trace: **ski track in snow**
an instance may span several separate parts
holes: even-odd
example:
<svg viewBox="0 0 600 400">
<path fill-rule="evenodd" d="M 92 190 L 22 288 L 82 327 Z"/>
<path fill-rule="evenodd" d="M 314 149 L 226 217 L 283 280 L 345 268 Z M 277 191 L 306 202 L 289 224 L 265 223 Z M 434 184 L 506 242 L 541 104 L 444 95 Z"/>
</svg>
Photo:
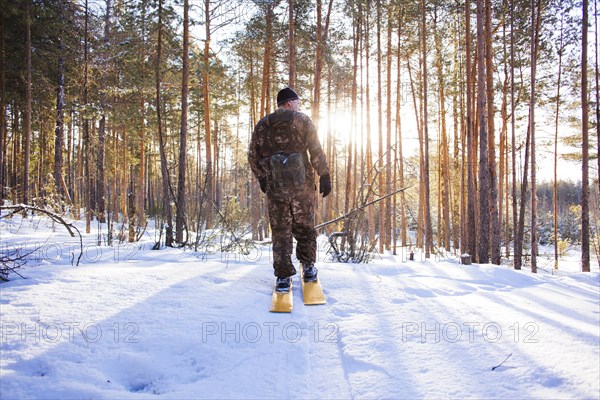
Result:
<svg viewBox="0 0 600 400">
<path fill-rule="evenodd" d="M 131 256 L 125 260 L 116 249 L 98 248 L 91 261 L 71 268 L 68 256 L 40 260 L 39 265 L 21 270 L 27 280 L 17 279 L 0 285 L 0 398 L 26 398 L 284 398 L 289 399 L 338 398 L 600 398 L 600 299 L 598 270 L 588 274 L 560 270 L 557 275 L 512 270 L 505 266 L 477 265 L 463 266 L 454 261 L 403 261 L 401 256 L 383 255 L 369 264 L 343 264 L 321 261 L 317 264 L 328 305 L 303 306 L 299 278 L 294 281 L 294 311 L 290 314 L 268 313 L 274 279 L 269 248 L 262 246 L 257 261 L 218 253 L 209 255 L 173 249 L 159 251 L 120 249 Z M 27 225 L 14 228 L 0 225 L 2 245 L 35 236 L 39 230 Z M 52 240 L 69 240 L 63 233 L 56 232 Z"/>
</svg>

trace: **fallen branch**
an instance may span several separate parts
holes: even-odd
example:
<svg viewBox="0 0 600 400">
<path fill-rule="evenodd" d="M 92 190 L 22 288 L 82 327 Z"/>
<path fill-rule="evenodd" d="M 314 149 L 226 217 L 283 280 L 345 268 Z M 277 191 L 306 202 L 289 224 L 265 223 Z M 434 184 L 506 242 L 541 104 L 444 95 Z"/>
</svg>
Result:
<svg viewBox="0 0 600 400">
<path fill-rule="evenodd" d="M 502 366 L 512 355 L 512 353 L 511 353 L 498 365 L 493 367 L 492 370 L 493 371 L 498 368 Z"/>
<path fill-rule="evenodd" d="M 366 203 L 337 218 L 320 224 L 315 226 L 314 229 L 319 229 L 328 225 L 335 223 L 352 216 L 356 213 L 371 205 L 375 204 L 379 202 L 397 194 L 404 191 L 411 186 L 408 186 L 397 190 L 391 193 Z"/>
<path fill-rule="evenodd" d="M 74 231 L 76 231 L 79 237 L 80 245 L 80 252 L 76 262 L 75 266 L 78 266 L 83 253 L 83 242 L 81 234 L 76 226 L 71 223 L 66 222 L 63 217 L 53 212 L 37 207 L 31 206 L 24 204 L 19 204 L 11 206 L 0 206 L 0 210 L 12 210 L 5 215 L 0 215 L 0 219 L 6 218 L 19 213 L 23 211 L 31 211 L 41 213 L 46 215 L 56 222 L 64 226 L 69 233 L 71 237 L 75 237 Z"/>
</svg>

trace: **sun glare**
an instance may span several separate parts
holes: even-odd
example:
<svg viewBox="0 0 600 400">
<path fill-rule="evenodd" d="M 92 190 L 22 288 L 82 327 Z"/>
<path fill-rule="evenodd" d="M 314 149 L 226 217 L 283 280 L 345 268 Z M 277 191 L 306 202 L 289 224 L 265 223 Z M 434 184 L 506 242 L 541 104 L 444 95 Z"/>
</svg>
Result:
<svg viewBox="0 0 600 400">
<path fill-rule="evenodd" d="M 325 140 L 330 131 L 335 139 L 343 144 L 349 143 L 352 133 L 352 116 L 350 112 L 344 111 L 341 111 L 330 114 L 332 115 L 321 114 L 318 128 L 319 128 L 318 132 L 321 140 Z"/>
</svg>

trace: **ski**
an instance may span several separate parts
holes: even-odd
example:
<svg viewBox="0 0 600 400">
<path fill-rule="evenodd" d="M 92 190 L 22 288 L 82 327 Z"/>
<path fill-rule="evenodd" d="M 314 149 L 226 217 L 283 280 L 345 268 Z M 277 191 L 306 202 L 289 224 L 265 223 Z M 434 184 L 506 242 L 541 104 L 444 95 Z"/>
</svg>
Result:
<svg viewBox="0 0 600 400">
<path fill-rule="evenodd" d="M 292 293 L 293 287 L 293 283 L 290 287 L 289 292 L 280 292 L 276 291 L 274 286 L 272 297 L 272 301 L 271 305 L 270 312 L 279 313 L 291 313 L 293 306 L 293 297 Z"/>
<path fill-rule="evenodd" d="M 326 304 L 326 299 L 319 279 L 313 282 L 305 282 L 303 278 L 302 269 L 301 272 L 301 284 L 303 296 L 303 300 L 305 305 L 319 305 Z"/>
</svg>

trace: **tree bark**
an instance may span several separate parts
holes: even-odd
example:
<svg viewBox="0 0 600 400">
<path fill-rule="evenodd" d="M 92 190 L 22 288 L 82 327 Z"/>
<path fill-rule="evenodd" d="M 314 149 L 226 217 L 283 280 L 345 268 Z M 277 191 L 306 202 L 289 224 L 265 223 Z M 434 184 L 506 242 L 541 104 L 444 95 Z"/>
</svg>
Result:
<svg viewBox="0 0 600 400">
<path fill-rule="evenodd" d="M 489 197 L 490 187 L 488 168 L 488 137 L 486 115 L 486 107 L 485 44 L 484 29 L 485 7 L 484 0 L 477 0 L 477 84 L 478 91 L 477 98 L 477 116 L 479 132 L 479 229 L 478 263 L 489 263 L 490 201 Z"/>
<path fill-rule="evenodd" d="M 582 256 L 581 263 L 583 272 L 590 272 L 590 228 L 589 205 L 589 159 L 588 106 L 588 91 L 587 70 L 588 62 L 587 57 L 588 35 L 588 0 L 583 0 L 582 43 L 581 74 L 581 95 L 582 117 L 582 197 L 581 201 L 582 211 L 581 241 L 582 245 Z"/>
<path fill-rule="evenodd" d="M 4 205 L 4 201 L 6 197 L 5 188 L 7 185 L 7 170 L 6 166 L 7 154 L 7 142 L 6 119 L 5 79 L 5 55 L 4 18 L 0 16 L 0 206 Z"/>
<path fill-rule="evenodd" d="M 322 67 L 323 47 L 323 38 L 322 15 L 322 0 L 316 0 L 316 14 L 317 18 L 316 25 L 316 48 L 315 63 L 313 93 L 312 112 L 311 116 L 314 123 L 318 127 L 319 122 L 320 92 Z"/>
<path fill-rule="evenodd" d="M 401 60 L 402 60 L 401 51 L 402 20 L 399 11 L 398 23 L 397 42 L 398 40 L 397 53 L 397 75 L 396 90 L 397 94 L 396 101 L 396 129 L 398 145 L 397 152 L 398 164 L 396 170 L 398 170 L 398 180 L 400 187 L 404 187 L 404 172 L 403 143 L 401 111 L 402 97 L 403 93 L 402 89 Z M 405 199 L 404 192 L 401 192 L 400 196 L 400 207 L 399 211 L 400 217 L 400 233 L 402 246 L 406 246 L 407 241 L 406 228 L 405 205 Z"/>
<path fill-rule="evenodd" d="M 204 67 L 203 76 L 204 123 L 205 133 L 206 182 L 205 193 L 203 198 L 204 208 L 206 211 L 205 219 L 207 228 L 212 228 L 213 222 L 214 181 L 213 162 L 211 130 L 210 95 L 209 87 L 210 51 L 211 29 L 210 6 L 210 0 L 204 0 L 205 28 L 205 41 L 203 57 L 203 63 Z"/>
<path fill-rule="evenodd" d="M 375 178 L 373 175 L 373 160 L 371 134 L 371 119 L 370 78 L 369 80 L 370 72 L 369 66 L 370 52 L 370 20 L 368 11 L 371 5 L 370 0 L 367 0 L 366 6 L 365 23 L 364 39 L 366 56 L 365 59 L 365 67 L 366 81 L 364 85 L 366 93 L 366 117 L 366 151 L 366 164 L 367 184 L 370 185 L 368 189 L 368 193 L 366 197 L 366 201 L 370 201 L 373 197 L 373 187 Z M 373 207 L 370 207 L 367 212 L 368 214 L 369 228 L 369 237 L 372 241 L 375 237 L 375 211 Z"/>
<path fill-rule="evenodd" d="M 65 194 L 64 187 L 62 183 L 63 158 L 64 136 L 64 60 L 61 54 L 58 60 L 57 92 L 56 107 L 56 120 L 55 135 L 54 158 L 54 173 L 55 189 L 59 195 L 64 196 Z M 60 43 L 60 48 L 63 48 L 62 41 Z"/>
<path fill-rule="evenodd" d="M 28 204 L 30 200 L 29 175 L 31 146 L 31 127 L 32 105 L 32 54 L 31 31 L 31 9 L 32 5 L 30 0 L 26 0 L 25 16 L 26 44 L 25 50 L 26 60 L 25 95 L 24 135 L 23 143 L 24 147 L 24 161 L 22 174 L 22 188 L 23 186 L 22 201 L 23 204 Z"/>
<path fill-rule="evenodd" d="M 428 88 L 427 67 L 427 53 L 426 4 L 426 0 L 422 0 L 422 20 L 421 31 L 423 62 L 422 61 L 423 87 L 423 124 L 424 164 L 424 190 L 425 201 L 424 205 L 425 229 L 425 258 L 430 258 L 431 251 L 433 250 L 433 237 L 430 204 L 430 190 L 429 167 L 429 145 L 428 122 L 428 107 L 427 92 Z"/>
<path fill-rule="evenodd" d="M 184 231 L 186 231 L 187 225 L 186 216 L 187 212 L 186 201 L 186 174 L 187 152 L 187 130 L 188 108 L 189 61 L 189 0 L 184 0 L 183 37 L 182 72 L 181 107 L 181 115 L 180 142 L 179 153 L 178 176 L 177 201 L 176 232 L 176 241 L 180 243 L 184 243 Z"/>
<path fill-rule="evenodd" d="M 386 141 L 388 150 L 386 153 L 385 194 L 392 193 L 392 155 L 396 150 L 395 144 L 392 152 L 392 74 L 392 60 L 393 56 L 392 45 L 392 7 L 388 4 L 387 11 L 387 41 L 386 58 L 387 62 L 386 69 L 387 74 L 386 79 L 387 102 L 386 107 Z M 384 220 L 385 244 L 387 249 L 390 250 L 392 227 L 391 221 L 396 219 L 392 217 L 392 197 L 386 199 L 385 204 Z M 393 199 L 395 201 L 395 196 Z"/>
<path fill-rule="evenodd" d="M 384 174 L 384 141 L 382 115 L 383 110 L 382 99 L 382 76 L 381 78 L 382 62 L 381 29 L 382 9 L 381 0 L 376 0 L 376 24 L 377 46 L 377 121 L 378 143 L 378 163 L 377 167 L 378 173 L 378 189 L 381 197 L 383 194 L 385 177 Z M 385 203 L 379 205 L 378 211 L 379 243 L 379 252 L 383 253 L 386 235 L 385 228 Z"/>
<path fill-rule="evenodd" d="M 536 81 L 537 59 L 539 35 L 541 20 L 541 0 L 538 0 L 537 3 L 532 1 L 531 9 L 532 11 L 532 32 L 531 77 L 530 88 L 531 92 L 530 99 L 530 117 L 529 121 L 530 125 L 531 145 L 531 269 L 532 273 L 537 273 L 538 234 L 537 229 L 537 212 L 536 175 L 537 171 L 536 154 L 535 108 L 535 104 L 536 90 L 535 85 Z"/>
<path fill-rule="evenodd" d="M 528 125 L 525 145 L 525 156 L 523 166 L 523 178 L 521 185 L 520 197 L 521 201 L 519 212 L 518 226 L 516 229 L 514 264 L 516 269 L 520 270 L 522 266 L 523 245 L 524 239 L 524 234 L 525 212 L 527 200 L 528 175 L 530 144 L 530 124 Z"/>
<path fill-rule="evenodd" d="M 467 236 L 466 240 L 467 244 L 467 251 L 476 261 L 477 253 L 477 241 L 476 218 L 475 212 L 477 195 L 475 185 L 474 167 L 476 162 L 476 152 L 474 140 L 472 108 L 473 96 L 472 92 L 471 63 L 471 36 L 470 27 L 471 11 L 470 0 L 466 0 L 465 4 L 466 38 L 466 97 L 467 119 L 466 123 L 467 149 L 467 216 L 468 220 L 467 225 Z"/>
<path fill-rule="evenodd" d="M 87 113 L 88 103 L 88 76 L 89 62 L 88 58 L 89 52 L 89 42 L 88 38 L 89 34 L 89 13 L 88 0 L 86 0 L 85 3 L 84 53 L 84 77 L 83 100 L 84 109 L 83 124 L 83 139 L 81 155 L 83 159 L 83 181 L 84 179 L 83 192 L 84 201 L 86 212 L 86 233 L 91 233 L 92 197 L 92 183 L 90 171 L 91 145 L 90 147 L 89 121 Z"/>
<path fill-rule="evenodd" d="M 159 148 L 161 165 L 162 197 L 163 211 L 165 219 L 165 245 L 169 247 L 173 246 L 173 230 L 170 187 L 169 176 L 166 153 L 166 141 L 163 135 L 162 125 L 161 98 L 161 72 L 162 42 L 163 27 L 162 25 L 163 1 L 159 0 L 158 15 L 158 35 L 156 68 L 155 72 L 156 78 L 156 102 L 157 122 L 159 142 Z"/>
<path fill-rule="evenodd" d="M 558 142 L 559 122 L 560 108 L 561 90 L 562 64 L 562 57 L 564 49 L 563 42 L 563 31 L 564 13 L 560 10 L 561 19 L 560 24 L 560 34 L 558 54 L 559 59 L 558 64 L 557 92 L 556 97 L 555 127 L 554 138 L 554 170 L 553 193 L 554 225 L 553 229 L 554 233 L 554 257 L 555 259 L 554 268 L 558 269 L 559 252 L 558 251 L 558 190 L 557 184 L 558 158 Z"/>
<path fill-rule="evenodd" d="M 288 82 L 288 86 L 294 88 L 296 87 L 296 49 L 295 26 L 294 0 L 288 0 L 288 7 L 289 19 L 288 23 L 289 39 L 289 47 L 288 51 L 289 55 L 289 65 Z"/>
<path fill-rule="evenodd" d="M 315 72 L 314 70 L 314 88 L 312 110 L 312 120 L 318 128 L 320 115 L 321 83 L 325 46 L 327 41 L 330 17 L 332 9 L 333 0 L 329 1 L 328 9 L 325 20 L 325 24 L 323 27 L 322 8 L 322 0 L 317 0 L 317 16 L 316 39 Z"/>
<path fill-rule="evenodd" d="M 501 231 L 500 234 L 503 235 L 505 242 L 505 255 L 508 259 L 510 255 L 510 235 L 509 212 L 508 161 L 508 96 L 509 86 L 508 59 L 506 40 L 506 21 L 503 21 L 503 37 L 502 41 L 503 47 L 503 56 L 504 80 L 502 90 L 501 118 L 502 122 L 500 137 L 499 177 L 499 223 Z M 505 214 L 503 216 L 503 210 L 505 210 Z"/>
<path fill-rule="evenodd" d="M 513 235 L 514 269 L 521 270 L 521 260 L 520 255 L 522 251 L 522 247 L 518 249 L 517 248 L 520 244 L 520 236 L 519 238 L 520 226 L 518 225 L 517 208 L 517 186 L 516 163 L 516 138 L 515 115 L 515 61 L 514 18 L 514 1 L 510 1 L 510 24 L 511 28 L 510 47 L 510 60 L 511 82 L 510 96 L 511 106 L 511 141 L 512 163 L 512 199 Z M 517 252 L 519 255 L 517 258 Z"/>
<path fill-rule="evenodd" d="M 595 39 L 595 44 L 594 48 L 596 49 L 595 54 L 596 61 L 595 63 L 596 91 L 596 137 L 597 143 L 596 150 L 596 154 L 598 161 L 598 171 L 600 171 L 600 67 L 598 64 L 598 54 L 600 45 L 598 42 L 598 38 L 600 35 L 598 35 L 598 17 L 600 14 L 598 14 L 598 0 L 594 0 L 594 16 L 595 14 L 594 22 L 595 30 L 596 34 L 594 35 Z M 598 179 L 598 188 L 600 191 L 600 179 Z"/>
<path fill-rule="evenodd" d="M 147 177 L 146 158 L 146 111 L 144 90 L 139 90 L 140 127 L 139 162 L 139 173 L 138 180 L 139 192 L 137 196 L 137 204 L 136 208 L 137 214 L 137 221 L 140 226 L 145 226 L 145 215 L 148 195 L 147 190 Z M 141 20 L 141 45 L 142 51 L 141 56 L 143 66 L 148 53 L 146 38 L 147 33 L 146 22 L 146 13 L 147 1 L 142 0 L 140 14 Z"/>
<path fill-rule="evenodd" d="M 451 222 L 450 217 L 450 172 L 449 151 L 446 122 L 445 97 L 445 89 L 443 65 L 442 42 L 441 37 L 436 25 L 435 30 L 436 64 L 438 79 L 438 87 L 440 118 L 440 150 L 441 156 L 439 161 L 440 167 L 440 179 L 442 187 L 441 193 L 442 213 L 441 212 L 442 223 L 439 235 L 440 246 L 443 245 L 447 251 L 450 251 L 450 241 L 451 231 L 450 226 Z M 435 23 L 437 26 L 437 10 L 436 8 Z"/>
<path fill-rule="evenodd" d="M 422 125 L 422 101 L 420 106 L 417 103 L 417 97 L 418 95 L 414 83 L 411 64 L 409 59 L 407 59 L 407 67 L 411 89 L 415 117 L 418 135 L 419 149 L 419 196 L 418 205 L 417 228 L 416 247 L 424 247 L 423 239 L 425 227 L 423 215 L 424 195 L 425 190 L 424 189 L 424 151 Z"/>
<path fill-rule="evenodd" d="M 266 27 L 263 60 L 262 83 L 261 87 L 260 114 L 262 116 L 266 115 L 269 111 L 270 82 L 271 62 L 273 42 L 273 17 L 274 19 L 273 5 L 267 5 L 265 8 Z"/>
<path fill-rule="evenodd" d="M 4 200 L 7 196 L 4 189 L 7 185 L 6 179 L 7 175 L 6 160 L 7 162 L 6 156 L 8 155 L 7 144 L 6 119 L 6 83 L 4 75 L 4 65 L 5 61 L 4 46 L 4 16 L 0 16 L 0 206 L 4 204 Z"/>
<path fill-rule="evenodd" d="M 357 82 L 358 66 L 358 57 L 362 25 L 362 17 L 360 3 L 358 9 L 358 14 L 353 22 L 353 53 L 352 74 L 351 97 L 351 132 L 347 146 L 347 157 L 346 180 L 344 208 L 344 212 L 348 213 L 353 206 L 353 195 L 355 192 L 353 185 L 353 178 L 356 174 L 353 174 L 354 162 L 353 155 L 354 137 L 356 133 L 357 112 L 357 98 L 358 86 Z"/>
<path fill-rule="evenodd" d="M 500 232 L 498 202 L 498 177 L 495 153 L 496 146 L 495 141 L 494 111 L 493 60 L 492 33 L 492 7 L 491 0 L 485 0 L 485 51 L 486 85 L 488 144 L 487 148 L 488 152 L 488 173 L 490 194 L 489 199 L 490 244 L 491 263 L 499 265 L 501 261 L 500 244 Z"/>
<path fill-rule="evenodd" d="M 97 176 L 96 190 L 97 202 L 97 216 L 100 222 L 106 222 L 105 214 L 106 210 L 105 199 L 105 164 L 105 149 L 106 127 L 106 113 L 107 103 L 105 91 L 101 91 L 100 97 L 102 114 L 100 119 L 98 133 L 98 155 L 96 164 Z M 101 80 L 103 88 L 107 87 L 106 76 L 106 71 L 103 70 L 107 67 L 107 59 L 109 56 L 108 48 L 109 48 L 110 21 L 111 0 L 106 0 L 106 11 L 105 15 L 104 36 L 103 40 L 106 52 L 102 61 L 104 67 L 101 73 Z"/>
<path fill-rule="evenodd" d="M 252 240 L 262 240 L 261 232 L 259 232 L 260 213 L 261 203 L 261 196 L 258 184 L 254 178 L 251 175 L 249 184 L 251 195 L 251 208 Z M 257 123 L 255 83 L 254 62 L 253 54 L 251 51 L 249 63 L 250 64 L 248 81 L 249 79 L 250 105 L 250 126 L 254 127 Z"/>
</svg>

